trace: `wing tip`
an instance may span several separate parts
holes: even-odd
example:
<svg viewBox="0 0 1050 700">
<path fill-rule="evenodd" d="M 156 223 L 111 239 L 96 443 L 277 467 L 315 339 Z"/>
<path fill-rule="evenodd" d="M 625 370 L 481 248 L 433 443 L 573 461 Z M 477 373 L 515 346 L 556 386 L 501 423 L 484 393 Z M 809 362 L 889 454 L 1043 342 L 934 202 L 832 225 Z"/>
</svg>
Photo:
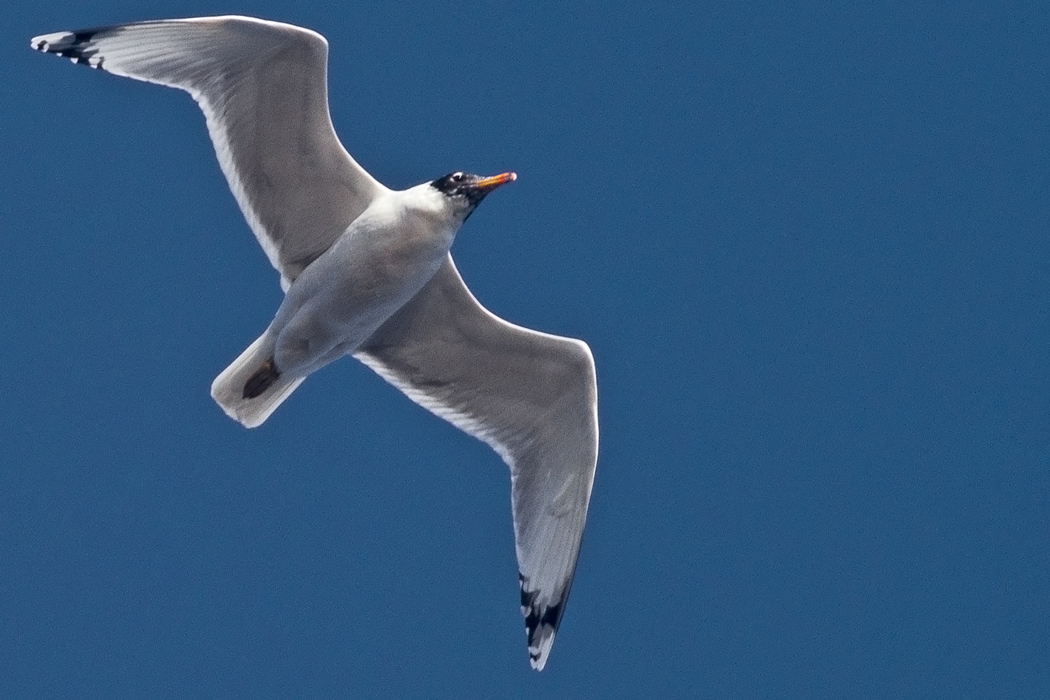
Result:
<svg viewBox="0 0 1050 700">
<path fill-rule="evenodd" d="M 535 646 L 530 643 L 529 650 L 530 664 L 532 668 L 538 672 L 544 670 L 554 638 L 554 631 L 549 628 L 545 628 L 541 631 L 546 632 L 537 642 Z"/>
<path fill-rule="evenodd" d="M 51 51 L 52 47 L 62 42 L 62 40 L 70 34 L 70 32 L 57 32 L 36 36 L 31 39 L 30 44 L 31 48 L 38 51 L 45 52 Z"/>
<path fill-rule="evenodd" d="M 31 39 L 30 46 L 35 50 L 68 58 L 75 64 L 87 65 L 100 70 L 103 66 L 103 57 L 99 55 L 97 49 L 93 48 L 92 40 L 100 30 L 93 29 L 77 31 L 62 31 L 38 36 Z"/>
<path fill-rule="evenodd" d="M 556 627 L 541 623 L 537 628 L 527 628 L 529 643 L 528 650 L 531 667 L 537 671 L 541 671 L 545 668 L 553 643 L 556 633 Z"/>
<path fill-rule="evenodd" d="M 524 618 L 531 666 L 538 671 L 542 671 L 546 663 L 564 611 L 564 595 L 554 604 L 540 602 L 538 590 L 526 591 L 526 579 L 519 572 L 519 580 L 521 587 L 521 607 Z"/>
</svg>

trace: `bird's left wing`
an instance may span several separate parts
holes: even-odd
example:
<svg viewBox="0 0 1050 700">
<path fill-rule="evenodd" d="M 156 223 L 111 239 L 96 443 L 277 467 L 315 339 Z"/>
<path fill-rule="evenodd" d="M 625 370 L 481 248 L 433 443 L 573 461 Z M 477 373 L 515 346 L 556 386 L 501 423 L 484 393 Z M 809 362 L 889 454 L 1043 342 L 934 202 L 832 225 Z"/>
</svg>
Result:
<svg viewBox="0 0 1050 700">
<path fill-rule="evenodd" d="M 449 256 L 433 279 L 353 354 L 421 406 L 489 444 L 511 467 L 514 526 L 522 602 L 532 667 L 543 669 L 557 630 L 576 566 L 596 465 L 598 438 L 595 368 L 589 348 L 582 341 L 544 334 L 507 323 L 482 307 L 468 290 Z"/>
<path fill-rule="evenodd" d="M 359 166 L 342 146 L 331 124 L 327 96 L 327 41 L 319 34 L 296 26 L 246 17 L 231 16 L 154 21 L 48 34 L 31 39 L 32 48 L 115 74 L 189 91 L 204 113 L 219 163 L 245 217 L 287 289 L 301 271 L 329 247 L 384 187 Z"/>
</svg>

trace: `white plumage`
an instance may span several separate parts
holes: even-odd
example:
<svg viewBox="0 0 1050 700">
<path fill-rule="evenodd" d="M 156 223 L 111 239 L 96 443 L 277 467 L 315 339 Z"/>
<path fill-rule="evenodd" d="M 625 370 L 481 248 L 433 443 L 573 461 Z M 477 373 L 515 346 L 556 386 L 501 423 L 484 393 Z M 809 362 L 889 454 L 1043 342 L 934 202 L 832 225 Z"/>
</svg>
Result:
<svg viewBox="0 0 1050 700">
<path fill-rule="evenodd" d="M 139 23 L 39 36 L 31 46 L 110 73 L 187 90 L 200 105 L 222 169 L 247 221 L 280 276 L 286 295 L 271 325 L 212 384 L 212 395 L 227 414 L 250 428 L 262 424 L 311 372 L 350 353 L 423 407 L 490 445 L 511 467 L 513 512 L 522 604 L 533 668 L 543 669 L 563 612 L 577 560 L 596 466 L 598 437 L 596 383 L 591 350 L 581 341 L 544 334 L 507 323 L 484 309 L 466 288 L 448 252 L 462 222 L 486 194 L 515 177 L 511 172 L 486 179 L 457 172 L 403 191 L 390 191 L 365 172 L 344 149 L 332 128 L 327 101 L 327 41 L 317 33 L 290 25 L 243 17 L 216 17 Z"/>
</svg>

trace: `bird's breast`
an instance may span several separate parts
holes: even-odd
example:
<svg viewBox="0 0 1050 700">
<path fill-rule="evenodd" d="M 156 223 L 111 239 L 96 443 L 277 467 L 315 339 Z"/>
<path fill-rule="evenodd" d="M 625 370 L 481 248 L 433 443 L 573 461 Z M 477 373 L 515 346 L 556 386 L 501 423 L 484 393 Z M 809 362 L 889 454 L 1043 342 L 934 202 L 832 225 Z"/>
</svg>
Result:
<svg viewBox="0 0 1050 700">
<path fill-rule="evenodd" d="M 398 212 L 393 208 L 377 208 L 377 211 L 367 211 L 350 226 L 331 248 L 306 269 L 291 287 L 285 300 L 290 312 L 301 320 L 311 317 L 310 325 L 322 323 L 331 328 L 341 328 L 349 343 L 360 336 L 361 341 L 411 299 L 436 273 L 448 252 L 454 233 L 434 226 L 423 217 Z"/>
</svg>

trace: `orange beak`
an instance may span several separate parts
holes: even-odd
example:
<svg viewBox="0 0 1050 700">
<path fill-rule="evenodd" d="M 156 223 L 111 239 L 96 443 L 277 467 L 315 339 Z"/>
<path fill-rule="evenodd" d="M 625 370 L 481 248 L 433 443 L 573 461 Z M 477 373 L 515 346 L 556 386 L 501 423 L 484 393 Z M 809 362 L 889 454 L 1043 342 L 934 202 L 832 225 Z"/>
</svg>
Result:
<svg viewBox="0 0 1050 700">
<path fill-rule="evenodd" d="M 482 179 L 475 183 L 475 187 L 481 190 L 486 191 L 493 189 L 499 186 L 517 179 L 516 173 L 512 172 L 507 172 L 498 175 Z"/>
</svg>

